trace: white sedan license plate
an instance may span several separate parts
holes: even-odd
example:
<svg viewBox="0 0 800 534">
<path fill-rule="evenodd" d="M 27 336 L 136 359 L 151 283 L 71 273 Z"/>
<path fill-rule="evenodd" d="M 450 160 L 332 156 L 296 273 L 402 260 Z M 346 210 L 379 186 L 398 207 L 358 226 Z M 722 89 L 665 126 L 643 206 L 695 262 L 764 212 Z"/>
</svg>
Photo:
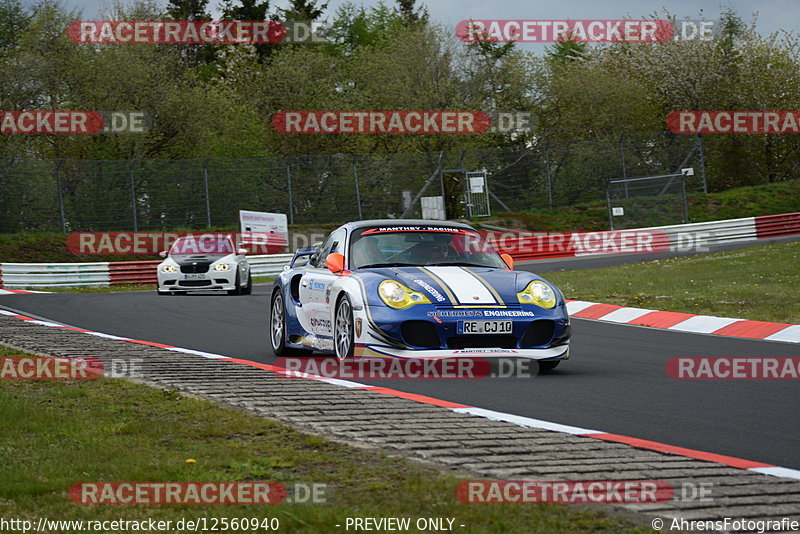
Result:
<svg viewBox="0 0 800 534">
<path fill-rule="evenodd" d="M 512 321 L 458 321 L 457 326 L 458 334 L 506 334 L 512 332 Z"/>
<path fill-rule="evenodd" d="M 206 279 L 206 274 L 202 273 L 194 273 L 190 274 L 184 274 L 184 279 L 187 280 L 202 280 Z"/>
</svg>

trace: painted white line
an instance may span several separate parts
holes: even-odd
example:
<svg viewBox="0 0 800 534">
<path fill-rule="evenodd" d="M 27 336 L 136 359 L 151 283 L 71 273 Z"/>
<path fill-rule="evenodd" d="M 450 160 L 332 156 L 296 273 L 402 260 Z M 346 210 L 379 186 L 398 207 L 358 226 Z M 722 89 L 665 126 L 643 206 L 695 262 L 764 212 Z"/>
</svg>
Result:
<svg viewBox="0 0 800 534">
<path fill-rule="evenodd" d="M 340 386 L 348 388 L 362 388 L 373 387 L 366 384 L 362 384 L 350 381 L 340 379 L 322 378 L 316 380 L 334 385 Z"/>
<path fill-rule="evenodd" d="M 800 325 L 791 325 L 784 329 L 769 336 L 764 339 L 774 341 L 780 341 L 793 342 L 800 343 Z"/>
<path fill-rule="evenodd" d="M 486 418 L 492 420 L 512 423 L 522 427 L 528 427 L 554 431 L 575 435 L 596 434 L 604 433 L 599 431 L 566 425 L 500 412 L 474 407 L 468 407 L 464 408 L 452 408 L 452 410 L 458 413 L 464 413 Z"/>
<path fill-rule="evenodd" d="M 89 331 L 84 333 L 100 337 L 114 340 L 129 341 L 129 338 L 122 337 L 96 332 Z"/>
<path fill-rule="evenodd" d="M 779 477 L 790 478 L 800 480 L 800 470 L 792 469 L 783 467 L 774 466 L 768 467 L 751 468 L 747 470 L 752 471 L 767 475 Z"/>
<path fill-rule="evenodd" d="M 168 350 L 176 352 L 191 354 L 200 356 L 205 358 L 212 359 L 219 359 L 228 358 L 230 357 L 211 353 L 189 349 L 182 348 L 176 347 L 164 347 Z"/>
<path fill-rule="evenodd" d="M 27 321 L 32 324 L 37 324 L 45 326 L 56 327 L 61 327 L 62 325 L 48 321 L 36 320 L 30 320 L 32 321 Z"/>
<path fill-rule="evenodd" d="M 567 303 L 567 310 L 569 314 L 574 314 L 598 303 L 583 301 L 579 301 L 574 301 Z"/>
<path fill-rule="evenodd" d="M 627 323 L 640 317 L 656 310 L 625 307 L 614 311 L 598 319 L 600 320 L 621 323 Z"/>
<path fill-rule="evenodd" d="M 670 330 L 699 333 L 710 333 L 736 322 L 742 319 L 728 318 L 723 318 L 703 315 L 699 315 L 685 320 L 668 328 Z"/>
</svg>

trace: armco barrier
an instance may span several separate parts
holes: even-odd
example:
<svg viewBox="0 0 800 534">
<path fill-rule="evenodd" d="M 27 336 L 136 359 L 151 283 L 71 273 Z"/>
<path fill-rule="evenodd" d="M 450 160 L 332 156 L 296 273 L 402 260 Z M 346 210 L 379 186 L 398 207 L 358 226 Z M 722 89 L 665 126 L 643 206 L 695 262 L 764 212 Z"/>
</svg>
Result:
<svg viewBox="0 0 800 534">
<path fill-rule="evenodd" d="M 482 232 L 498 251 L 509 254 L 517 260 L 528 260 L 601 254 L 611 254 L 661 252 L 669 250 L 689 250 L 708 245 L 753 241 L 760 239 L 800 234 L 800 213 L 785 214 L 696 223 L 605 232 L 557 233 L 510 232 L 488 231 Z"/>
<path fill-rule="evenodd" d="M 149 261 L 74 263 L 43 264 L 35 263 L 0 263 L 0 287 L 14 289 L 31 288 L 90 286 L 105 286 L 123 284 L 156 284 L 156 267 L 161 260 Z M 266 276 L 278 274 L 291 259 L 294 254 L 248 255 L 252 276 Z"/>
</svg>

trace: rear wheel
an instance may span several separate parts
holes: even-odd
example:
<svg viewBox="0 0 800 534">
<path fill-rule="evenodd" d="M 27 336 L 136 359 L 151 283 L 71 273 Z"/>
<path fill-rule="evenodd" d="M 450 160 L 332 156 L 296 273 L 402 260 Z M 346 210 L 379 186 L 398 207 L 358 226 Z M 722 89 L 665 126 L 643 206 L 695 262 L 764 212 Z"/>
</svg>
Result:
<svg viewBox="0 0 800 534">
<path fill-rule="evenodd" d="M 339 301 L 336 308 L 335 321 L 334 339 L 336 355 L 339 360 L 343 360 L 354 355 L 353 313 L 351 304 L 348 297 L 345 294 Z"/>
<path fill-rule="evenodd" d="M 270 330 L 269 334 L 271 347 L 276 356 L 304 355 L 307 351 L 286 347 L 286 314 L 283 296 L 279 288 L 274 293 L 272 299 L 269 325 L 270 323 Z"/>
</svg>

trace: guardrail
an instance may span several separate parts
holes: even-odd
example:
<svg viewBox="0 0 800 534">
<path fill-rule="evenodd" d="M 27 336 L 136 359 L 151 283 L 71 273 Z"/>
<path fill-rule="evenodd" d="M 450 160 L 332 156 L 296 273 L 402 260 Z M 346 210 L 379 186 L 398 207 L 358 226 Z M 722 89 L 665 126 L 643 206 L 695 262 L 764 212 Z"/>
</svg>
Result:
<svg viewBox="0 0 800 534">
<path fill-rule="evenodd" d="M 156 268 L 160 260 L 151 261 L 68 263 L 45 264 L 41 263 L 0 263 L 0 287 L 12 289 L 57 287 L 106 286 L 122 284 L 156 284 Z M 292 258 L 294 254 L 248 255 L 252 275 L 258 277 L 278 274 Z"/>
<path fill-rule="evenodd" d="M 485 231 L 481 233 L 502 253 L 508 253 L 516 260 L 529 260 L 602 254 L 651 253 L 668 251 L 699 250 L 708 245 L 743 242 L 788 235 L 800 234 L 800 213 L 785 214 L 636 229 L 599 232 L 550 233 Z"/>
</svg>

